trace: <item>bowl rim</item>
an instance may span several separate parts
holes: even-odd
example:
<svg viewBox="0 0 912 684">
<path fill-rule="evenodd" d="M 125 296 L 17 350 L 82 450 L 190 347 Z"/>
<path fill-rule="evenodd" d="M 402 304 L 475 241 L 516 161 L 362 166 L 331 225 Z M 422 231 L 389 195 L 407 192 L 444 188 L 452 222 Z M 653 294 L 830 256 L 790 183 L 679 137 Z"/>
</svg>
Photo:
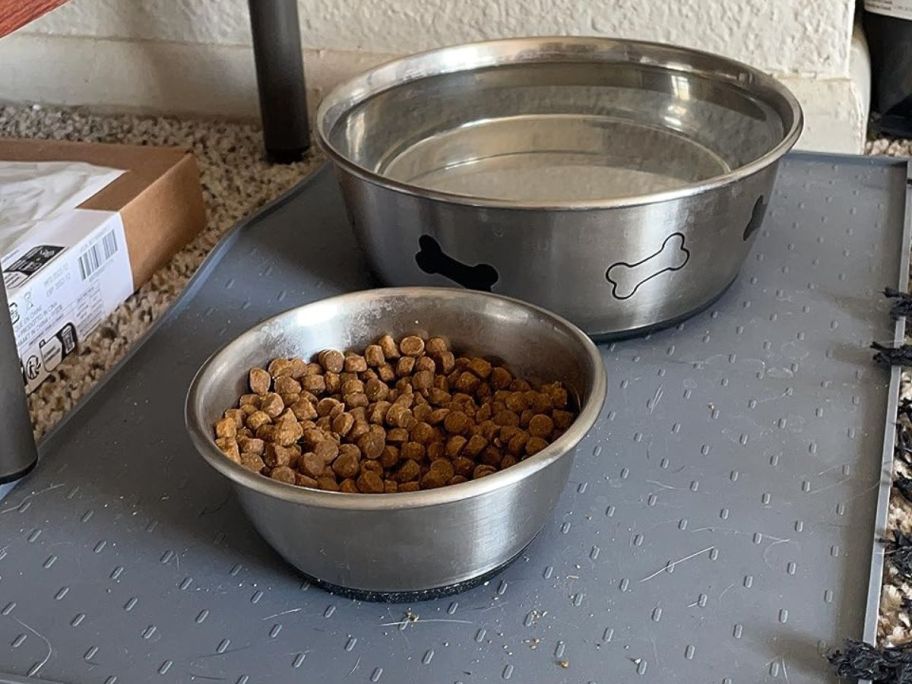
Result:
<svg viewBox="0 0 912 684">
<path fill-rule="evenodd" d="M 801 135 L 804 123 L 802 107 L 789 89 L 777 79 L 743 62 L 708 52 L 665 43 L 591 36 L 540 36 L 481 41 L 454 45 L 420 52 L 385 62 L 334 87 L 319 103 L 316 115 L 316 138 L 321 149 L 338 167 L 371 184 L 412 196 L 466 206 L 518 210 L 569 210 L 574 211 L 638 206 L 688 197 L 737 182 L 774 164 L 793 147 Z M 600 200 L 551 201 L 539 203 L 516 200 L 497 199 L 439 191 L 392 179 L 358 164 L 344 155 L 329 142 L 329 133 L 343 112 L 368 98 L 406 83 L 431 76 L 512 64 L 579 60 L 590 50 L 617 49 L 624 61 L 713 78 L 748 91 L 767 102 L 778 105 L 777 112 L 786 124 L 780 110 L 788 111 L 792 122 L 779 143 L 759 157 L 727 173 L 665 191 Z M 431 69 L 435 63 L 444 66 Z"/>
<path fill-rule="evenodd" d="M 202 365 L 195 375 L 187 392 L 184 410 L 185 427 L 196 450 L 209 465 L 236 485 L 276 499 L 309 506 L 339 510 L 362 511 L 414 509 L 454 503 L 502 489 L 530 476 L 561 458 L 571 455 L 578 444 L 593 426 L 601 411 L 607 394 L 606 368 L 597 346 L 583 331 L 565 319 L 547 310 L 520 300 L 498 294 L 444 287 L 399 287 L 357 291 L 322 299 L 289 309 L 256 323 L 213 353 Z M 595 369 L 591 392 L 570 428 L 560 437 L 538 453 L 510 467 L 483 478 L 429 490 L 376 494 L 358 494 L 317 490 L 280 482 L 250 471 L 229 459 L 216 447 L 210 426 L 203 420 L 203 387 L 213 370 L 230 350 L 244 339 L 256 336 L 264 328 L 285 317 L 295 316 L 311 307 L 336 303 L 341 304 L 356 299 L 404 295 L 495 299 L 543 316 L 554 326 L 563 329 L 579 346 Z"/>
</svg>

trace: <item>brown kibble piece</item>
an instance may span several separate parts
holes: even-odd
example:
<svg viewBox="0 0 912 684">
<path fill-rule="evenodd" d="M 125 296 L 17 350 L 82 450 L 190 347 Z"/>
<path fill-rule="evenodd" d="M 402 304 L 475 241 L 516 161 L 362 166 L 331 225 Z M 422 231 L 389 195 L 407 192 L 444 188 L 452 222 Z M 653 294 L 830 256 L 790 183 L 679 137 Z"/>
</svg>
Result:
<svg viewBox="0 0 912 684">
<path fill-rule="evenodd" d="M 455 472 L 453 464 L 448 459 L 436 459 L 430 463 L 430 470 L 435 471 L 445 480 L 447 481 L 454 476 Z"/>
<path fill-rule="evenodd" d="M 438 425 L 443 422 L 450 411 L 448 408 L 441 408 L 432 411 L 426 421 L 432 425 Z"/>
<path fill-rule="evenodd" d="M 252 368 L 249 373 L 249 386 L 252 392 L 258 395 L 262 395 L 270 390 L 272 379 L 270 375 L 266 370 L 259 368 Z"/>
<path fill-rule="evenodd" d="M 270 477 L 275 480 L 289 484 L 295 484 L 296 478 L 296 474 L 294 470 L 287 466 L 280 466 L 273 469 L 270 473 Z"/>
<path fill-rule="evenodd" d="M 513 379 L 512 374 L 505 368 L 499 366 L 492 369 L 491 378 L 491 385 L 496 390 L 502 390 L 508 388 Z"/>
<path fill-rule="evenodd" d="M 246 417 L 246 426 L 252 430 L 256 431 L 258 429 L 262 426 L 271 423 L 271 420 L 270 416 L 261 410 L 258 410 Z"/>
<path fill-rule="evenodd" d="M 295 484 L 302 487 L 314 488 L 314 489 L 318 488 L 318 483 L 316 479 L 307 475 L 296 473 Z"/>
<path fill-rule="evenodd" d="M 508 395 L 504 402 L 506 409 L 519 413 L 529 408 L 529 403 L 524 392 L 513 392 Z"/>
<path fill-rule="evenodd" d="M 388 411 L 391 406 L 389 402 L 381 400 L 376 402 L 370 409 L 367 418 L 371 424 L 383 424 L 385 420 Z"/>
<path fill-rule="evenodd" d="M 276 425 L 273 440 L 278 444 L 284 446 L 291 446 L 300 440 L 303 435 L 303 430 L 300 424 L 296 421 L 286 421 L 279 425 Z"/>
<path fill-rule="evenodd" d="M 420 481 L 420 485 L 421 489 L 430 489 L 437 488 L 447 485 L 450 478 L 445 477 L 442 472 L 431 469 L 423 475 Z"/>
<path fill-rule="evenodd" d="M 396 377 L 396 373 L 394 367 L 388 363 L 378 368 L 378 376 L 380 380 L 386 383 L 392 382 Z"/>
<path fill-rule="evenodd" d="M 301 384 L 295 379 L 289 375 L 285 375 L 275 379 L 274 384 L 274 391 L 280 395 L 292 394 L 296 395 L 300 393 L 302 389 Z"/>
<path fill-rule="evenodd" d="M 383 467 L 378 461 L 374 460 L 361 460 L 361 469 L 371 471 L 383 476 Z"/>
<path fill-rule="evenodd" d="M 263 455 L 265 448 L 265 443 L 263 440 L 249 437 L 239 437 L 237 440 L 241 453 L 249 453 L 259 455 Z"/>
<path fill-rule="evenodd" d="M 527 409 L 521 413 L 520 418 L 520 426 L 524 428 L 528 428 L 533 418 L 537 415 L 533 409 Z"/>
<path fill-rule="evenodd" d="M 530 437 L 525 446 L 525 453 L 530 456 L 535 454 L 542 450 L 548 446 L 548 442 L 540 437 Z"/>
<path fill-rule="evenodd" d="M 451 373 L 456 368 L 456 359 L 454 354 L 448 350 L 435 355 L 435 360 L 438 372 L 445 374 Z"/>
<path fill-rule="evenodd" d="M 326 390 L 326 385 L 324 376 L 320 375 L 306 375 L 301 378 L 302 389 L 318 395 L 322 393 Z"/>
<path fill-rule="evenodd" d="M 473 479 L 479 479 L 488 476 L 498 471 L 493 466 L 481 464 L 476 466 L 473 472 Z"/>
<path fill-rule="evenodd" d="M 396 480 L 401 483 L 411 481 L 417 479 L 421 474 L 421 469 L 417 462 L 413 460 L 404 460 L 396 473 Z"/>
<path fill-rule="evenodd" d="M 506 454 L 502 459 L 500 465 L 501 470 L 505 469 L 514 465 L 518 462 L 517 457 L 511 454 Z"/>
<path fill-rule="evenodd" d="M 507 446 L 508 455 L 519 456 L 525 452 L 525 447 L 529 439 L 529 435 L 524 431 L 519 430 L 515 435 L 513 435 L 510 439 Z"/>
<path fill-rule="evenodd" d="M 551 434 L 554 429 L 554 422 L 550 417 L 544 414 L 538 414 L 531 418 L 528 424 L 528 432 L 534 437 L 546 438 Z"/>
<path fill-rule="evenodd" d="M 518 414 L 511 410 L 503 410 L 496 413 L 493 418 L 494 423 L 500 426 L 510 425 L 511 426 L 518 426 L 520 422 L 520 418 Z"/>
<path fill-rule="evenodd" d="M 563 430 L 568 429 L 574 420 L 574 416 L 572 412 L 559 409 L 555 409 L 552 413 L 552 417 L 556 428 Z"/>
<path fill-rule="evenodd" d="M 324 439 L 315 445 L 313 450 L 315 455 L 325 464 L 331 463 L 340 454 L 340 446 L 333 439 Z"/>
<path fill-rule="evenodd" d="M 373 344 L 366 347 L 364 352 L 364 356 L 368 366 L 374 368 L 378 368 L 386 362 L 386 358 L 382 347 L 378 344 Z"/>
<path fill-rule="evenodd" d="M 290 406 L 290 407 L 295 416 L 301 421 L 308 420 L 312 420 L 318 416 L 316 409 L 313 404 L 307 398 L 300 398 Z"/>
<path fill-rule="evenodd" d="M 436 355 L 448 351 L 448 345 L 445 339 L 438 337 L 430 337 L 425 345 L 425 352 L 430 355 Z"/>
<path fill-rule="evenodd" d="M 238 403 L 239 407 L 242 408 L 246 406 L 253 406 L 259 409 L 259 394 L 249 393 L 241 396 Z"/>
<path fill-rule="evenodd" d="M 434 460 L 445 457 L 445 443 L 438 441 L 434 441 L 426 445 L 426 453 L 429 460 Z"/>
<path fill-rule="evenodd" d="M 387 433 L 387 442 L 394 443 L 403 443 L 409 441 L 409 432 L 404 428 L 392 428 Z"/>
<path fill-rule="evenodd" d="M 416 335 L 403 337 L 399 344 L 399 349 L 402 354 L 409 357 L 419 357 L 425 352 L 425 341 Z"/>
<path fill-rule="evenodd" d="M 352 478 L 357 477 L 360 470 L 360 461 L 350 452 L 338 456 L 332 463 L 332 468 L 336 475 L 342 478 Z"/>
<path fill-rule="evenodd" d="M 361 493 L 382 493 L 384 490 L 384 486 L 383 479 L 376 473 L 369 470 L 365 470 L 358 476 L 357 483 L 358 488 Z"/>
<path fill-rule="evenodd" d="M 341 385 L 341 377 L 339 373 L 327 372 L 323 375 L 324 381 L 325 392 L 331 394 L 335 394 L 339 392 Z"/>
<path fill-rule="evenodd" d="M 395 359 L 399 357 L 399 352 L 398 347 L 394 339 L 389 335 L 384 335 L 377 340 L 377 345 L 380 346 L 386 360 Z"/>
<path fill-rule="evenodd" d="M 359 420 L 356 418 L 353 426 L 346 437 L 348 441 L 355 443 L 364 435 L 370 431 L 370 424 L 364 420 Z"/>
<path fill-rule="evenodd" d="M 365 358 L 358 354 L 346 354 L 344 364 L 344 369 L 346 372 L 359 373 L 367 370 L 368 366 Z"/>
<path fill-rule="evenodd" d="M 463 453 L 467 456 L 471 458 L 477 457 L 488 445 L 488 440 L 480 434 L 476 434 L 470 437 L 463 450 Z"/>
<path fill-rule="evenodd" d="M 349 478 L 347 478 L 340 483 L 340 491 L 346 493 L 358 493 L 359 491 L 356 484 L 354 480 Z"/>
<path fill-rule="evenodd" d="M 415 359 L 409 356 L 404 356 L 398 359 L 396 366 L 396 376 L 400 378 L 404 378 L 412 373 L 414 369 Z"/>
<path fill-rule="evenodd" d="M 474 374 L 468 371 L 464 371 L 459 374 L 452 386 L 461 393 L 471 394 L 475 392 L 481 383 L 481 380 Z"/>
<path fill-rule="evenodd" d="M 218 447 L 229 459 L 237 463 L 240 463 L 240 453 L 237 441 L 233 438 L 225 437 L 220 437 L 215 440 Z"/>
<path fill-rule="evenodd" d="M 324 476 L 317 479 L 318 488 L 322 490 L 333 491 L 339 491 L 339 485 L 334 477 Z"/>
<path fill-rule="evenodd" d="M 447 457 L 453 459 L 460 455 L 467 442 L 466 438 L 460 435 L 454 435 L 448 439 L 446 443 L 445 452 Z"/>
<path fill-rule="evenodd" d="M 424 371 L 429 371 L 433 377 L 436 372 L 436 362 L 429 356 L 422 356 L 416 359 L 414 368 L 415 372 Z"/>
<path fill-rule="evenodd" d="M 354 425 L 355 420 L 351 413 L 343 412 L 335 417 L 332 422 L 332 430 L 339 435 L 345 437 Z"/>
<path fill-rule="evenodd" d="M 452 434 L 460 434 L 468 430 L 470 422 L 466 414 L 462 411 L 450 411 L 445 418 L 443 422 L 445 430 Z"/>
<path fill-rule="evenodd" d="M 240 408 L 235 409 L 229 409 L 224 412 L 223 417 L 228 418 L 234 421 L 236 429 L 244 428 L 244 419 L 246 415 Z"/>
<path fill-rule="evenodd" d="M 385 418 L 386 424 L 392 427 L 400 427 L 405 428 L 409 423 L 412 418 L 411 414 L 408 408 L 401 403 L 397 398 L 397 403 L 394 403 L 389 409 Z"/>
<path fill-rule="evenodd" d="M 484 449 L 478 459 L 483 464 L 495 467 L 499 466 L 503 456 L 499 449 L 492 446 L 489 446 Z"/>
<path fill-rule="evenodd" d="M 359 378 L 351 378 L 343 381 L 340 388 L 340 392 L 344 395 L 349 394 L 363 393 L 365 385 Z"/>
<path fill-rule="evenodd" d="M 418 442 L 424 444 L 428 444 L 436 435 L 434 428 L 429 424 L 425 422 L 418 422 L 411 429 L 410 434 L 412 441 Z"/>
<path fill-rule="evenodd" d="M 380 457 L 386 444 L 386 435 L 384 430 L 378 426 L 372 425 L 370 430 L 358 439 L 357 444 L 365 458 L 371 459 L 375 459 Z"/>
<path fill-rule="evenodd" d="M 392 469 L 399 461 L 399 449 L 391 445 L 384 446 L 384 448 L 379 459 L 381 466 L 386 470 Z"/>
<path fill-rule="evenodd" d="M 292 361 L 286 358 L 276 358 L 270 362 L 267 368 L 269 374 L 275 379 L 286 376 L 290 377 L 294 369 Z"/>
<path fill-rule="evenodd" d="M 319 400 L 316 405 L 316 413 L 321 417 L 330 415 L 336 407 L 341 405 L 340 401 L 334 398 L 326 397 Z"/>
<path fill-rule="evenodd" d="M 412 481 L 399 484 L 399 492 L 410 492 L 419 491 L 420 487 L 419 482 L 415 481 Z"/>
<path fill-rule="evenodd" d="M 320 477 L 323 473 L 326 467 L 326 462 L 313 452 L 307 452 L 301 456 L 298 466 L 300 471 L 314 478 Z"/>
<path fill-rule="evenodd" d="M 279 394 L 272 392 L 268 392 L 261 398 L 260 405 L 260 409 L 272 418 L 278 417 L 284 410 L 285 406 Z"/>
<path fill-rule="evenodd" d="M 362 392 L 345 394 L 343 398 L 345 404 L 350 408 L 367 407 L 370 403 L 367 395 Z"/>
<path fill-rule="evenodd" d="M 291 367 L 290 378 L 298 379 L 306 373 L 307 366 L 307 362 L 300 358 L 290 358 Z"/>
<path fill-rule="evenodd" d="M 426 370 L 421 370 L 412 375 L 411 384 L 414 390 L 418 391 L 423 390 L 428 390 L 433 387 L 434 374 L 430 371 Z"/>
<path fill-rule="evenodd" d="M 419 403 L 412 411 L 413 416 L 417 422 L 427 422 L 433 412 L 433 408 L 427 403 Z M 422 398 L 420 394 L 416 397 Z"/>
<path fill-rule="evenodd" d="M 264 460 L 267 465 L 272 468 L 283 466 L 287 466 L 294 467 L 300 456 L 300 448 L 296 446 L 284 446 L 273 443 L 269 443 L 265 448 L 264 453 Z"/>
<path fill-rule="evenodd" d="M 554 383 L 547 387 L 547 393 L 551 400 L 552 408 L 562 409 L 566 408 L 569 400 L 567 390 L 559 383 Z"/>
<path fill-rule="evenodd" d="M 471 458 L 460 456 L 452 460 L 452 463 L 455 473 L 467 477 L 471 476 L 476 464 Z"/>
<path fill-rule="evenodd" d="M 400 458 L 419 461 L 425 458 L 426 452 L 425 445 L 415 442 L 405 442 L 400 449 Z"/>
<path fill-rule="evenodd" d="M 384 382 L 378 379 L 369 379 L 364 386 L 364 393 L 370 402 L 385 400 L 389 393 L 389 388 Z"/>
<path fill-rule="evenodd" d="M 398 484 L 394 480 L 388 479 L 383 480 L 384 486 L 384 493 L 396 493 L 398 490 Z"/>
<path fill-rule="evenodd" d="M 234 418 L 225 417 L 216 422 L 215 429 L 216 437 L 221 438 L 232 438 L 236 437 L 238 428 L 239 426 Z"/>
<path fill-rule="evenodd" d="M 344 357 L 342 353 L 336 350 L 330 350 L 321 351 L 318 355 L 318 361 L 323 370 L 335 373 L 339 373 L 343 370 L 344 364 Z"/>
<path fill-rule="evenodd" d="M 492 374 L 492 364 L 483 358 L 478 357 L 474 357 L 469 360 L 468 366 L 468 370 L 475 374 L 479 379 L 486 380 Z"/>
</svg>

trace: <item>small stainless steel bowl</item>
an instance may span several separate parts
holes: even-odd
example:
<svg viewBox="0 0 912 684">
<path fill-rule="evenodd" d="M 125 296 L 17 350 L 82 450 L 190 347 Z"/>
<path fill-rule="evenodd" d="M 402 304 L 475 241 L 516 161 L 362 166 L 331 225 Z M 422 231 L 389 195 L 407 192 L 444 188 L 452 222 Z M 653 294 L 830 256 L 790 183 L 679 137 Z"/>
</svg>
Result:
<svg viewBox="0 0 912 684">
<path fill-rule="evenodd" d="M 605 370 L 599 352 L 584 333 L 566 321 L 540 308 L 500 296 L 456 289 L 432 288 L 406 288 L 365 291 L 335 297 L 287 311 L 250 329 L 212 356 L 198 372 L 188 392 L 185 421 L 193 444 L 208 463 L 232 482 L 243 508 L 261 535 L 293 566 L 327 586 L 370 598 L 398 599 L 424 592 L 455 590 L 506 565 L 526 547 L 548 519 L 567 480 L 577 444 L 594 424 L 606 394 Z M 292 486 L 252 473 L 227 459 L 214 445 L 211 426 L 246 390 L 247 370 L 277 357 L 308 357 L 325 348 L 362 348 L 384 333 L 442 335 L 457 349 L 502 359 L 518 374 L 529 379 L 562 380 L 575 397 L 581 412 L 569 430 L 545 450 L 505 470 L 476 481 L 421 492 L 373 495 L 326 492 Z"/>
<path fill-rule="evenodd" d="M 799 103 L 783 85 L 756 69 L 722 57 L 673 46 L 613 39 L 556 37 L 503 40 L 450 47 L 403 58 L 378 67 L 336 88 L 321 102 L 315 123 L 319 141 L 335 164 L 354 229 L 374 271 L 389 285 L 457 284 L 518 297 L 558 312 L 593 335 L 603 336 L 642 331 L 694 313 L 719 296 L 737 275 L 770 200 L 778 160 L 796 143 L 803 125 Z"/>
</svg>

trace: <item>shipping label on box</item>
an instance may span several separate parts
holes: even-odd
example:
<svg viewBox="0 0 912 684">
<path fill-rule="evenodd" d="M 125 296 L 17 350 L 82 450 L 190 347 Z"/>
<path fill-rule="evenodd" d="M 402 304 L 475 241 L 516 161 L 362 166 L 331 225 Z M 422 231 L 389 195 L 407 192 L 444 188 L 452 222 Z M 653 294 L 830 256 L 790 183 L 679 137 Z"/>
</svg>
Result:
<svg viewBox="0 0 912 684">
<path fill-rule="evenodd" d="M 75 351 L 78 344 L 110 313 L 133 292 L 133 279 L 121 215 L 117 212 L 82 209 L 75 209 L 38 223 L 0 259 L 10 310 L 10 314 L 27 392 L 33 391 L 64 358 Z"/>
</svg>

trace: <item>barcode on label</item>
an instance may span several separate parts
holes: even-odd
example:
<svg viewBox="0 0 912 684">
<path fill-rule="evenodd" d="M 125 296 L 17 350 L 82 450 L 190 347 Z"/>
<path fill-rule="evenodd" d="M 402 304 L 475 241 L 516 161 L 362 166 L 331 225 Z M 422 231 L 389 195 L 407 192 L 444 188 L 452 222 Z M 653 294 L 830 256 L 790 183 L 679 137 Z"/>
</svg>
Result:
<svg viewBox="0 0 912 684">
<path fill-rule="evenodd" d="M 85 251 L 79 258 L 78 262 L 82 280 L 86 280 L 99 268 L 105 263 L 118 251 L 118 246 L 115 233 L 113 230 L 105 234 L 100 241 L 96 242 Z"/>
</svg>

